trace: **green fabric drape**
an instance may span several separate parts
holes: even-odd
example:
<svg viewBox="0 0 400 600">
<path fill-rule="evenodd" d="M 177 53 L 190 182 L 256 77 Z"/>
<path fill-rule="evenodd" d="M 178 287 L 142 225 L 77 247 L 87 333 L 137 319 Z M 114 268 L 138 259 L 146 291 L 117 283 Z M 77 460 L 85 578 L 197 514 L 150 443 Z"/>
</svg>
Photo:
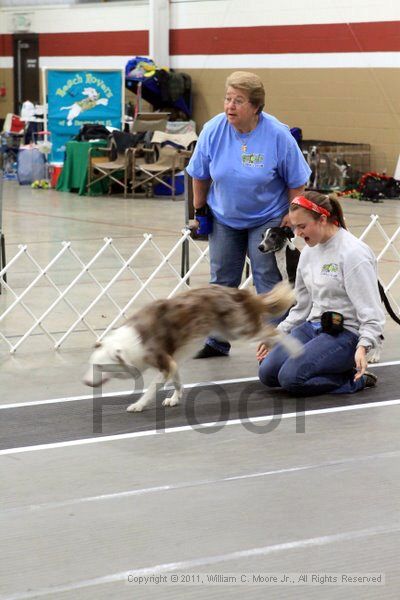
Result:
<svg viewBox="0 0 400 600">
<path fill-rule="evenodd" d="M 106 147 L 108 143 L 107 140 L 100 140 L 87 142 L 81 141 L 71 141 L 66 144 L 66 159 L 61 173 L 56 186 L 56 190 L 66 192 L 77 191 L 79 195 L 88 195 L 87 190 L 88 168 L 88 152 L 91 147 Z M 108 184 L 107 180 L 103 180 L 92 185 L 89 195 L 94 196 L 101 195 L 108 192 Z M 95 152 L 94 156 L 104 156 L 104 153 L 99 152 Z"/>
</svg>

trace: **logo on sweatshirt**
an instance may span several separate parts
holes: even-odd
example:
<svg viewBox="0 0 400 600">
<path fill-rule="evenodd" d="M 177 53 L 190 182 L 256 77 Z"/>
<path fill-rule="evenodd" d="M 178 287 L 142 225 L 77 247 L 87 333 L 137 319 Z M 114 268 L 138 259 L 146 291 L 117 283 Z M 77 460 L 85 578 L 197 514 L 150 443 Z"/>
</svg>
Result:
<svg viewBox="0 0 400 600">
<path fill-rule="evenodd" d="M 322 275 L 333 278 L 337 278 L 339 273 L 339 265 L 336 263 L 327 263 L 323 265 L 322 264 L 321 273 Z"/>
</svg>

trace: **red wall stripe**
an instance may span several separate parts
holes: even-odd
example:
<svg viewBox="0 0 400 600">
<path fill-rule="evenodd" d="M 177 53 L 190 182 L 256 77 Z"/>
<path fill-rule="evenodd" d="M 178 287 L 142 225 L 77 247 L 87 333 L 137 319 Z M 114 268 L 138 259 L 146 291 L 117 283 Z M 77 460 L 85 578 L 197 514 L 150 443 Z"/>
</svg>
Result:
<svg viewBox="0 0 400 600">
<path fill-rule="evenodd" d="M 227 54 L 264 54 L 366 52 L 400 52 L 400 21 L 387 21 L 389 22 L 279 26 L 182 29 L 170 30 L 170 55 Z M 39 34 L 39 56 L 100 56 L 115 55 L 132 56 L 149 54 L 149 38 L 148 31 L 131 31 L 52 33 Z M 0 40 L 0 56 L 13 56 L 13 35 L 3 34 Z"/>
<path fill-rule="evenodd" d="M 8 34 L 0 34 L 0 56 L 12 56 L 13 54 L 13 44 L 12 39 L 13 41 L 12 35 Z"/>
<path fill-rule="evenodd" d="M 170 30 L 170 55 L 223 54 L 261 54 L 310 53 L 400 51 L 400 21 L 388 22 L 306 25 L 215 28 Z"/>
<path fill-rule="evenodd" d="M 45 33 L 39 35 L 39 52 L 40 56 L 98 56 L 117 55 L 132 56 L 148 54 L 148 31 L 112 31 L 110 32 L 99 32 Z"/>
</svg>

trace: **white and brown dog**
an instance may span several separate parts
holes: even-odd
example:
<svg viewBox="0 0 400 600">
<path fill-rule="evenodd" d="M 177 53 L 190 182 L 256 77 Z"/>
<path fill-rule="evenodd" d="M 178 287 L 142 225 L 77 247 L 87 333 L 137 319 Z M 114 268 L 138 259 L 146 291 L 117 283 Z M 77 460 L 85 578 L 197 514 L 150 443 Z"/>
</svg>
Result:
<svg viewBox="0 0 400 600">
<path fill-rule="evenodd" d="M 240 338 L 256 338 L 271 346 L 282 342 L 291 354 L 295 355 L 301 353 L 301 347 L 293 340 L 284 336 L 266 320 L 284 314 L 294 301 L 293 289 L 286 282 L 282 282 L 268 293 L 257 295 L 246 289 L 230 288 L 214 285 L 208 287 L 190 290 L 169 299 L 157 300 L 140 309 L 120 328 L 112 332 L 96 345 L 90 360 L 91 365 L 84 378 L 84 383 L 90 386 L 97 387 L 112 377 L 136 377 L 142 375 L 149 367 L 158 371 L 156 377 L 139 400 L 126 409 L 131 412 L 141 411 L 149 402 L 155 399 L 158 385 L 171 380 L 175 389 L 173 396 L 164 400 L 163 406 L 176 406 L 182 397 L 182 387 L 177 363 L 192 355 L 192 350 L 208 335 L 218 335 L 228 340 Z M 121 367 L 120 372 L 107 372 L 107 367 L 111 369 L 114 364 Z"/>
<path fill-rule="evenodd" d="M 101 98 L 97 90 L 91 87 L 83 88 L 82 95 L 87 97 L 79 101 L 74 102 L 72 105 L 61 107 L 60 110 L 68 110 L 67 121 L 67 125 L 69 126 L 73 125 L 73 121 L 83 112 L 91 109 L 98 105 L 107 106 L 109 101 L 108 98 Z"/>
<path fill-rule="evenodd" d="M 261 252 L 274 254 L 278 269 L 283 280 L 287 280 L 294 285 L 297 268 L 300 256 L 300 252 L 295 246 L 291 240 L 295 237 L 291 227 L 272 227 L 267 229 L 262 236 L 262 240 L 258 248 Z"/>
</svg>

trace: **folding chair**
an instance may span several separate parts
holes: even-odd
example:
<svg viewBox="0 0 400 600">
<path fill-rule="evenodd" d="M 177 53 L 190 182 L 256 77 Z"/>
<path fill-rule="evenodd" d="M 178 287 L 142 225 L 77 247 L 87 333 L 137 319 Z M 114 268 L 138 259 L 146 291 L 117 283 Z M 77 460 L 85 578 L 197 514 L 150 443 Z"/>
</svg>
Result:
<svg viewBox="0 0 400 600">
<path fill-rule="evenodd" d="M 154 195 L 154 184 L 158 183 L 167 188 L 171 194 L 172 200 L 175 200 L 176 196 L 175 180 L 176 174 L 184 170 L 193 152 L 194 146 L 197 140 L 197 135 L 193 132 L 182 134 L 174 134 L 157 131 L 154 134 L 151 142 L 152 148 L 143 152 L 152 152 L 156 160 L 151 163 L 140 164 L 134 155 L 132 167 L 132 194 L 134 194 L 136 189 L 143 187 L 147 189 L 149 197 Z"/>
<path fill-rule="evenodd" d="M 144 132 L 165 131 L 170 113 L 166 112 L 159 113 L 155 112 L 143 113 L 139 112 L 133 121 L 130 125 L 130 130 L 132 133 L 137 132 Z"/>
<path fill-rule="evenodd" d="M 26 127 L 26 123 L 18 116 L 8 112 L 4 122 L 3 129 L 0 134 L 0 146 L 1 160 L 4 176 L 15 178 L 16 174 L 15 168 L 14 166 L 17 160 L 18 152 L 20 146 L 24 141 Z"/>
<path fill-rule="evenodd" d="M 134 145 L 137 140 L 132 134 L 120 132 L 119 131 L 109 137 L 109 146 L 105 148 L 99 147 L 89 149 L 88 158 L 88 179 L 87 188 L 89 193 L 92 185 L 108 178 L 109 185 L 108 192 L 110 195 L 113 182 L 122 187 L 124 192 L 124 197 L 127 197 L 129 183 L 132 170 L 132 157 L 134 150 Z M 105 156 L 98 156 L 98 152 L 105 153 Z"/>
<path fill-rule="evenodd" d="M 16 136 L 24 137 L 26 126 L 26 122 L 17 115 L 11 114 L 13 113 L 8 113 L 6 116 L 3 127 L 3 133 L 7 133 Z"/>
</svg>

